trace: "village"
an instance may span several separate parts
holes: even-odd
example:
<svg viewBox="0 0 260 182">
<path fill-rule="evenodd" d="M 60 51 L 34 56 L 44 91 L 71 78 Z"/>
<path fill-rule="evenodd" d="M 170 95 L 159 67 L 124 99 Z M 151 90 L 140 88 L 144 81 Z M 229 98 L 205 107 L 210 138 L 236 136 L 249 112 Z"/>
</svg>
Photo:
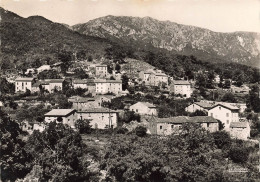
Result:
<svg viewBox="0 0 260 182">
<path fill-rule="evenodd" d="M 171 182 L 260 182 L 260 71 L 259 66 L 260 54 L 259 13 L 259 1 L 255 0 L 248 1 L 220 0 L 211 1 L 193 0 L 178 1 L 168 0 L 157 1 L 153 0 L 105 0 L 55 0 L 51 1 L 19 0 L 10 1 L 4 0 L 0 9 L 0 133 L 0 181 L 9 182 Z"/>
<path fill-rule="evenodd" d="M 244 100 L 239 102 L 233 102 L 214 100 L 214 88 L 213 91 L 213 99 L 209 100 L 205 99 L 197 93 L 199 89 L 196 78 L 188 80 L 185 77 L 176 79 L 166 74 L 161 70 L 151 67 L 131 70 L 131 62 L 125 64 L 113 63 L 108 65 L 101 62 L 106 62 L 103 57 L 100 61 L 75 61 L 66 71 L 66 77 L 62 72 L 62 61 L 51 65 L 43 65 L 37 68 L 29 68 L 22 73 L 11 74 L 8 72 L 4 76 L 8 82 L 15 85 L 15 96 L 11 104 L 9 100 L 1 101 L 2 108 L 4 106 L 16 105 L 15 110 L 9 109 L 10 114 L 15 120 L 19 120 L 20 125 L 23 130 L 31 133 L 35 130 L 43 131 L 50 122 L 59 121 L 70 126 L 71 128 L 76 129 L 75 124 L 77 120 L 88 120 L 90 125 L 94 129 L 113 129 L 122 127 L 131 131 L 138 126 L 142 126 L 146 128 L 148 134 L 165 136 L 180 133 L 183 123 L 199 123 L 201 127 L 211 132 L 215 132 L 220 130 L 224 130 L 228 132 L 232 138 L 247 140 L 251 138 L 250 133 L 253 119 L 246 116 L 247 109 L 247 105 Z M 159 98 L 162 97 L 186 103 L 177 109 L 182 111 L 176 113 L 176 106 L 174 106 L 175 113 L 172 115 L 163 115 L 158 105 L 148 100 L 143 99 L 139 100 L 131 99 L 135 95 L 144 98 L 151 96 Z M 43 103 L 46 112 L 42 119 L 34 120 L 24 118 L 20 119 L 16 116 L 17 110 L 27 104 L 27 108 L 34 107 Z M 233 85 L 231 80 L 221 80 L 229 83 L 229 87 L 220 89 L 227 95 L 238 94 L 241 98 L 250 92 L 249 86 L 245 85 L 238 87 Z M 65 99 L 69 106 L 62 107 L 53 100 L 40 100 L 43 96 L 47 97 L 52 94 L 65 94 Z M 220 76 L 214 73 L 213 84 L 216 89 L 221 81 Z M 138 116 L 138 122 L 135 117 L 124 123 L 125 115 L 130 113 L 134 116 Z M 120 108 L 113 100 L 118 100 L 123 107 Z M 208 74 L 207 71 L 199 71 L 195 74 Z M 75 76 L 75 72 L 80 72 L 80 76 Z"/>
</svg>

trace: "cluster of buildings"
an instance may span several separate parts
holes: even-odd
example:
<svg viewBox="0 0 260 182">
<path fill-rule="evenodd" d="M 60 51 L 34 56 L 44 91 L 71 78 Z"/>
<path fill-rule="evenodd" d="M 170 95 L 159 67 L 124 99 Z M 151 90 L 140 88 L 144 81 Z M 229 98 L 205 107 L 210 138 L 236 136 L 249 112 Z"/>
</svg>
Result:
<svg viewBox="0 0 260 182">
<path fill-rule="evenodd" d="M 116 96 L 127 94 L 127 91 L 122 91 L 122 86 L 121 73 L 113 70 L 112 76 L 116 79 L 107 79 L 112 75 L 109 74 L 107 65 L 91 64 L 85 70 L 94 70 L 94 79 L 72 79 L 70 84 L 71 88 L 77 89 L 78 88 L 86 89 L 95 97 L 85 97 L 73 96 L 67 99 L 72 103 L 72 109 L 54 109 L 45 114 L 45 123 L 61 120 L 63 123 L 75 128 L 75 122 L 78 120 L 89 120 L 92 127 L 97 129 L 114 128 L 118 126 L 118 117 L 119 111 L 115 111 L 110 109 L 104 108 L 102 104 L 105 102 L 110 102 Z M 167 118 L 157 118 L 158 114 L 157 107 L 153 104 L 146 102 L 138 102 L 126 108 L 127 110 L 132 111 L 142 116 L 150 117 L 150 121 L 147 127 L 151 134 L 162 135 L 178 134 L 181 130 L 184 123 L 199 123 L 200 126 L 211 132 L 218 131 L 221 123 L 225 129 L 233 137 L 244 139 L 250 138 L 250 127 L 248 122 L 240 122 L 239 113 L 245 112 L 246 104 L 205 101 L 194 102 L 185 109 L 188 112 L 193 113 L 198 110 L 205 112 L 207 116 L 198 116 L 192 117 L 182 116 Z M 186 98 L 191 97 L 193 90 L 191 82 L 184 80 L 174 80 L 160 70 L 154 69 L 147 69 L 149 70 L 139 72 L 139 80 L 147 86 L 153 86 L 164 87 L 168 89 L 170 93 Z M 38 92 L 43 89 L 51 93 L 56 90 L 63 91 L 65 79 L 53 79 L 37 80 L 34 78 L 15 78 L 15 92 L 26 92 L 27 89 L 33 92 Z M 37 69 L 37 73 L 47 70 L 54 69 L 59 71 L 60 62 L 52 66 L 44 65 Z M 43 130 L 46 125 L 34 123 L 34 126 L 30 128 L 29 123 L 22 126 L 31 129 L 36 129 Z M 215 82 L 219 82 L 219 77 L 215 77 Z M 114 95 L 106 95 L 111 92 Z M 31 70 L 26 70 L 30 72 Z"/>
<path fill-rule="evenodd" d="M 224 127 L 225 131 L 229 132 L 232 137 L 243 139 L 247 139 L 250 135 L 250 127 L 248 122 L 240 121 L 239 114 L 239 113 L 243 113 L 247 107 L 245 103 L 231 103 L 221 102 L 205 101 L 195 102 L 184 109 L 188 112 L 192 113 L 198 110 L 200 111 L 204 111 L 207 115 L 212 117 L 221 122 Z"/>
<path fill-rule="evenodd" d="M 119 95 L 122 91 L 122 81 L 120 80 L 116 80 L 96 79 L 81 79 L 83 80 L 75 79 L 77 80 L 72 80 L 71 84 L 74 89 L 78 88 L 87 89 L 90 93 L 99 94 L 103 94 L 112 93 L 116 95 Z M 26 90 L 28 90 L 32 92 L 39 92 L 40 90 L 40 86 L 45 90 L 46 90 L 50 93 L 54 92 L 54 90 L 58 90 L 59 91 L 63 90 L 64 86 L 64 83 L 65 79 L 53 79 L 37 80 L 34 78 L 30 78 L 24 77 L 26 78 L 17 78 L 15 81 L 15 92 L 26 92 Z"/>
</svg>

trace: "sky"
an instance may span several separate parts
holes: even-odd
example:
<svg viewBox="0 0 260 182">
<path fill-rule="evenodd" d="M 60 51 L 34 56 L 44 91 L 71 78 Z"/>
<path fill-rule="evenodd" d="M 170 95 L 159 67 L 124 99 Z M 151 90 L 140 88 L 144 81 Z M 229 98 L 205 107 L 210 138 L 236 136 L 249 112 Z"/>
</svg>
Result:
<svg viewBox="0 0 260 182">
<path fill-rule="evenodd" d="M 260 32 L 260 0 L 0 0 L 0 6 L 23 17 L 38 15 L 42 16 L 54 22 L 63 23 L 70 25 L 74 25 L 80 23 L 84 23 L 90 20 L 104 16 L 110 15 L 121 16 L 125 16 L 144 17 L 149 16 L 156 19 L 165 21 L 166 20 L 182 24 L 196 26 L 209 29 L 218 32 L 228 32 L 241 31 Z"/>
</svg>

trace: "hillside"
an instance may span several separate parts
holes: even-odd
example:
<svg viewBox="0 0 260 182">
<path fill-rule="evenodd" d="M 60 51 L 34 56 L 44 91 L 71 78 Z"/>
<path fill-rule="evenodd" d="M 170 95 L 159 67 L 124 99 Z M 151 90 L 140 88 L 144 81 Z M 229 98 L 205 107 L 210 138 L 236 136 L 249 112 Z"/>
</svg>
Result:
<svg viewBox="0 0 260 182">
<path fill-rule="evenodd" d="M 26 18 L 21 17 L 9 11 L 0 8 L 1 18 L 0 28 L 1 42 L 1 47 L 3 64 L 3 68 L 12 68 L 16 65 L 26 64 L 27 66 L 37 60 L 41 61 L 43 64 L 46 60 L 50 60 L 52 62 L 57 62 L 56 55 L 60 50 L 64 50 L 74 52 L 78 52 L 83 51 L 87 55 L 91 55 L 95 57 L 102 56 L 104 55 L 105 49 L 111 46 L 110 42 L 104 39 L 80 34 L 72 30 L 66 26 L 58 23 L 55 23 L 40 16 L 33 16 Z"/>
<path fill-rule="evenodd" d="M 204 61 L 215 62 L 235 62 L 252 66 L 259 66 L 260 56 L 260 33 L 243 32 L 225 33 L 214 32 L 206 29 L 174 23 L 169 21 L 159 21 L 150 17 L 140 18 L 136 17 L 112 16 L 107 16 L 92 20 L 83 24 L 74 25 L 72 28 L 77 31 L 84 34 L 108 39 L 115 42 L 129 43 L 130 45 L 148 50 L 151 47 L 166 49 L 175 53 L 187 55 L 193 55 Z"/>
</svg>

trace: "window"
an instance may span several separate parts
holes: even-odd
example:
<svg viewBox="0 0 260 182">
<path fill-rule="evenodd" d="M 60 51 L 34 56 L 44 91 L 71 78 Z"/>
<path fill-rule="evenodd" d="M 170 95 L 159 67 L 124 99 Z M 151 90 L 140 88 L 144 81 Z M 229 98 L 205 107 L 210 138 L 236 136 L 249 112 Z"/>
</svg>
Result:
<svg viewBox="0 0 260 182">
<path fill-rule="evenodd" d="M 221 110 L 221 107 L 219 107 L 219 110 Z"/>
<path fill-rule="evenodd" d="M 160 129 L 162 129 L 162 126 L 160 126 Z"/>
<path fill-rule="evenodd" d="M 227 124 L 229 124 L 229 120 L 227 120 Z"/>
<path fill-rule="evenodd" d="M 136 112 L 138 112 L 138 109 L 136 109 Z"/>
<path fill-rule="evenodd" d="M 209 123 L 207 123 L 207 127 L 209 127 Z"/>
<path fill-rule="evenodd" d="M 213 113 L 211 113 L 211 117 L 213 117 Z"/>
<path fill-rule="evenodd" d="M 171 125 L 171 128 L 174 128 L 174 125 Z"/>
<path fill-rule="evenodd" d="M 226 117 L 229 117 L 229 113 L 226 113 Z"/>
</svg>

